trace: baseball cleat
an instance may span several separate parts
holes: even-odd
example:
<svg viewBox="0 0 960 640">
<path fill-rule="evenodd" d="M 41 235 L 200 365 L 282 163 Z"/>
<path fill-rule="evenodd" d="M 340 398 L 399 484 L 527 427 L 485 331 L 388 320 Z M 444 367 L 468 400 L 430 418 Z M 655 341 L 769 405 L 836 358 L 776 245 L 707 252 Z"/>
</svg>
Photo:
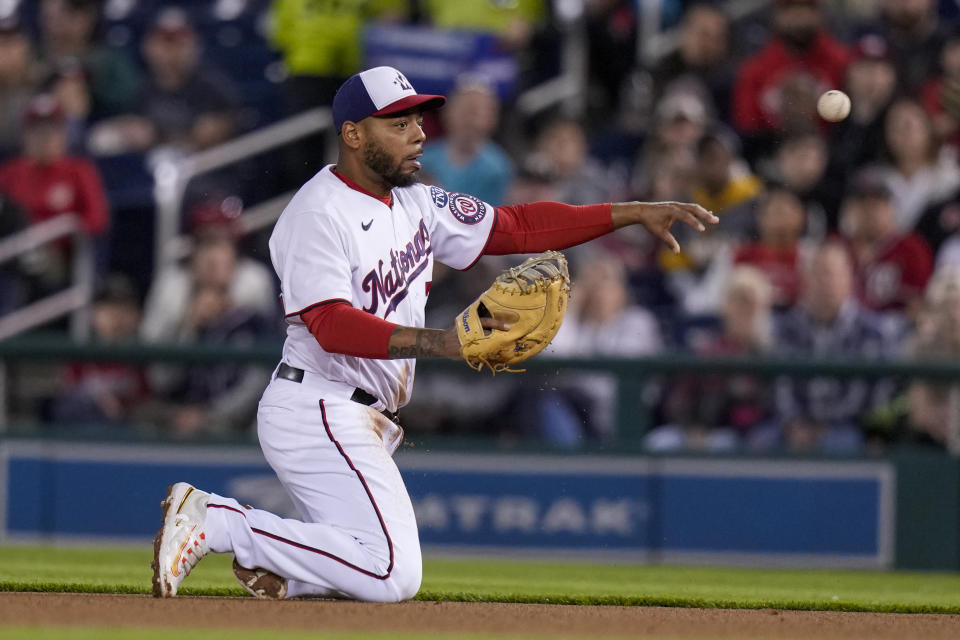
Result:
<svg viewBox="0 0 960 640">
<path fill-rule="evenodd" d="M 179 585 L 208 551 L 204 529 L 209 494 L 199 490 L 188 484 L 180 482 L 169 487 L 166 499 L 161 502 L 164 515 L 164 521 L 154 540 L 153 583 L 153 597 L 172 597 L 176 595 Z"/>
<path fill-rule="evenodd" d="M 286 597 L 287 589 L 287 583 L 286 579 L 270 571 L 261 568 L 249 569 L 240 565 L 234 557 L 233 564 L 233 571 L 240 585 L 252 596 L 259 599 L 270 599 L 281 600 Z"/>
</svg>

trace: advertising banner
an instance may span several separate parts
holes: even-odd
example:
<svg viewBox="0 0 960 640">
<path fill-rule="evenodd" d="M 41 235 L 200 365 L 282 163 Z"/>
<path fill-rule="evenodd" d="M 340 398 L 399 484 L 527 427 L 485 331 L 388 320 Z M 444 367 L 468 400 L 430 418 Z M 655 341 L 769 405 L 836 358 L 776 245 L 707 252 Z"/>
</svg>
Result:
<svg viewBox="0 0 960 640">
<path fill-rule="evenodd" d="M 416 511 L 422 544 L 429 550 L 630 558 L 648 562 L 711 562 L 768 565 L 888 567 L 893 564 L 895 475 L 889 463 L 719 460 L 403 453 L 396 457 Z M 17 538 L 146 539 L 154 534 L 159 524 L 159 504 L 168 485 L 181 480 L 286 517 L 298 517 L 286 493 L 256 449 L 23 442 L 1 444 L 0 533 Z"/>
</svg>

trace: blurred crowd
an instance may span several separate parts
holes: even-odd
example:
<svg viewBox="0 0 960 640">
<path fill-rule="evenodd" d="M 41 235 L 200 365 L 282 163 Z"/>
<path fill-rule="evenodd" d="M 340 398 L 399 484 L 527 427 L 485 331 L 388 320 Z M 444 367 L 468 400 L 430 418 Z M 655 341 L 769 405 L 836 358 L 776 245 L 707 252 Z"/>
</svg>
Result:
<svg viewBox="0 0 960 640">
<path fill-rule="evenodd" d="M 960 3 L 947 0 L 774 0 L 745 13 L 741 2 L 586 0 L 581 2 L 458 0 L 218 0 L 182 2 L 151 0 L 41 0 L 16 3 L 0 19 L 0 232 L 8 235 L 66 212 L 77 214 L 94 246 L 98 287 L 92 314 L 94 340 L 240 344 L 282 337 L 275 285 L 262 237 L 243 233 L 244 205 L 295 187 L 324 164 L 322 134 L 293 145 L 268 162 L 247 162 L 190 184 L 179 224 L 189 246 L 182 261 L 155 270 L 152 166 L 161 159 L 184 157 L 311 107 L 329 105 L 340 81 L 365 66 L 364 30 L 371 25 L 407 25 L 485 33 L 516 65 L 512 89 L 506 93 L 478 68 L 451 82 L 447 107 L 428 118 L 423 180 L 500 205 L 546 199 L 576 204 L 631 200 L 695 201 L 719 215 L 720 224 L 703 234 L 677 229 L 682 251 L 675 255 L 640 229 L 626 229 L 569 252 L 575 283 L 569 316 L 546 357 L 637 357 L 682 351 L 702 356 L 748 356 L 957 359 L 960 341 Z M 931 382 L 695 375 L 650 379 L 634 401 L 645 425 L 617 424 L 617 381 L 608 374 L 567 372 L 553 377 L 493 381 L 469 392 L 443 376 L 423 376 L 407 424 L 425 431 L 495 434 L 507 441 L 530 437 L 569 447 L 608 440 L 624 429 L 648 428 L 643 444 L 651 451 L 788 451 L 854 454 L 898 444 L 945 447 L 960 401 L 956 388 Z M 186 436 L 247 430 L 267 373 L 253 366 L 74 364 L 66 372 L 61 390 L 40 412 L 56 423 L 138 425 Z M 9 312 L 64 287 L 70 278 L 71 245 L 56 243 L 0 269 L 0 313 Z M 507 262 L 486 258 L 464 275 L 437 266 L 427 325 L 444 327 Z M 540 111 L 523 108 L 517 98 L 550 78 L 580 71 L 577 94 Z M 830 124 L 817 116 L 816 100 L 826 89 L 844 89 L 853 103 L 849 118 Z"/>
</svg>

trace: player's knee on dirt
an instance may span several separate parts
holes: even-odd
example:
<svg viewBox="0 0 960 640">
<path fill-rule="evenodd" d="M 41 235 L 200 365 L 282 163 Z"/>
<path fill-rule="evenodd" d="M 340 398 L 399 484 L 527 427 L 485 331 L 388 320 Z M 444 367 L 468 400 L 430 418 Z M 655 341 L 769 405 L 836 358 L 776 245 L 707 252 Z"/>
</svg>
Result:
<svg viewBox="0 0 960 640">
<path fill-rule="evenodd" d="M 402 602 L 412 599 L 420 589 L 422 578 L 422 565 L 419 560 L 415 563 L 406 564 L 400 563 L 395 567 L 385 585 L 384 602 Z"/>
<path fill-rule="evenodd" d="M 422 565 L 418 561 L 414 567 L 410 567 L 406 573 L 401 576 L 398 585 L 398 601 L 404 601 L 412 599 L 418 592 L 420 588 L 422 580 Z"/>
</svg>

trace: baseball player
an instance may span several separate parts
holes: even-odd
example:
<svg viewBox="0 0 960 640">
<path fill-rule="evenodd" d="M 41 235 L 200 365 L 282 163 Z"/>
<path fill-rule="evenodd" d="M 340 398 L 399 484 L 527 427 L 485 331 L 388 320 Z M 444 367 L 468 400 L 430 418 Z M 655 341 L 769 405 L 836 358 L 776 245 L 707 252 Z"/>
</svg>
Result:
<svg viewBox="0 0 960 640">
<path fill-rule="evenodd" d="M 434 259 L 461 270 L 470 268 L 479 257 L 568 248 L 629 224 L 642 224 L 678 252 L 679 248 L 669 229 L 678 220 L 701 230 L 718 219 L 697 205 L 676 203 L 611 203 L 577 207 L 547 202 L 496 208 L 466 193 L 454 193 L 416 182 L 423 146 L 422 113 L 443 106 L 443 96 L 417 94 L 404 75 L 392 67 L 376 67 L 354 75 L 339 88 L 331 109 L 340 144 L 337 164 L 324 167 L 297 192 L 280 217 L 270 239 L 271 260 L 281 283 L 282 300 L 288 326 L 282 359 L 264 393 L 258 409 L 258 434 L 263 453 L 296 505 L 302 519 L 286 519 L 180 482 L 171 487 L 164 502 L 164 522 L 155 540 L 153 591 L 156 597 L 173 597 L 189 572 L 206 553 L 234 553 L 234 573 L 252 595 L 267 598 L 314 596 L 392 602 L 413 598 L 422 582 L 421 553 L 413 508 L 392 456 L 403 434 L 391 416 L 411 398 L 416 357 L 462 358 L 456 330 L 423 329 Z M 503 322 L 486 318 L 483 326 L 494 331 L 509 329 Z"/>
</svg>

